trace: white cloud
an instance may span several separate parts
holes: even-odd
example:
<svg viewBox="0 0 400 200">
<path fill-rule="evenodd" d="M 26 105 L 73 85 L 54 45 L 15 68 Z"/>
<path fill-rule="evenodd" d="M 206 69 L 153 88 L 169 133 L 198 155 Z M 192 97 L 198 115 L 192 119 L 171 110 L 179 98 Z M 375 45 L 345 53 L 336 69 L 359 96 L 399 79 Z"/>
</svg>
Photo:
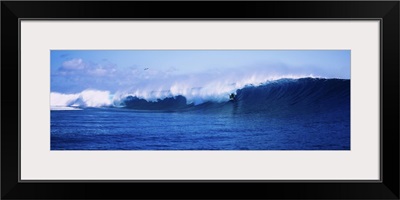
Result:
<svg viewBox="0 0 400 200">
<path fill-rule="evenodd" d="M 102 68 L 97 68 L 95 69 L 90 70 L 89 69 L 88 74 L 98 76 L 103 76 L 109 74 L 107 73 L 111 73 L 107 70 Z"/>
<path fill-rule="evenodd" d="M 74 59 L 66 61 L 62 63 L 62 69 L 69 70 L 81 70 L 85 68 L 85 64 L 82 59 L 80 59 L 74 58 Z"/>
</svg>

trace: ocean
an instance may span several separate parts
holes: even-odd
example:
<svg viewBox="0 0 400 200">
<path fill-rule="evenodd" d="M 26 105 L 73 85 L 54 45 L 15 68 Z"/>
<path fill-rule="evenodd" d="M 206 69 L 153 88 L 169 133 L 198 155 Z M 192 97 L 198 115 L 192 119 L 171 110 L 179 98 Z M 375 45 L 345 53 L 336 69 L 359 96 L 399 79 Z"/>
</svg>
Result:
<svg viewBox="0 0 400 200">
<path fill-rule="evenodd" d="M 126 96 L 118 106 L 100 106 L 94 107 L 82 105 L 83 100 L 78 98 L 65 107 L 51 110 L 51 150 L 350 150 L 350 80 L 346 79 L 301 78 L 297 79 L 282 79 L 258 85 L 248 85 L 234 92 L 234 98 L 227 97 L 222 101 L 209 100 L 199 103 L 189 102 L 187 97 L 179 95 L 151 101 L 135 96 Z"/>
</svg>

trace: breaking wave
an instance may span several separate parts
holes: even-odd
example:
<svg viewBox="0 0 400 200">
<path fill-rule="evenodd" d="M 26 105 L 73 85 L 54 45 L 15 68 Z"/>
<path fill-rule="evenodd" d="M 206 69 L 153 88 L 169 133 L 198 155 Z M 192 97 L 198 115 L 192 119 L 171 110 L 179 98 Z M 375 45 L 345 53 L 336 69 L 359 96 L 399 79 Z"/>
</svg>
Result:
<svg viewBox="0 0 400 200">
<path fill-rule="evenodd" d="M 271 113 L 296 112 L 313 112 L 340 109 L 350 110 L 350 80 L 344 79 L 304 78 L 283 78 L 283 79 L 267 81 L 262 83 L 251 83 L 217 84 L 212 87 L 211 86 L 191 88 L 184 85 L 173 85 L 167 90 L 153 90 L 148 92 L 137 90 L 133 92 L 120 92 L 113 95 L 106 91 L 101 91 L 87 90 L 77 94 L 69 94 L 51 93 L 51 108 L 71 107 L 75 108 L 94 107 L 120 107 L 137 110 L 182 111 L 200 111 L 204 112 L 208 110 L 213 111 L 223 112 L 227 109 L 242 113 L 253 112 L 267 112 Z M 234 98 L 230 100 L 230 94 L 234 94 Z"/>
</svg>

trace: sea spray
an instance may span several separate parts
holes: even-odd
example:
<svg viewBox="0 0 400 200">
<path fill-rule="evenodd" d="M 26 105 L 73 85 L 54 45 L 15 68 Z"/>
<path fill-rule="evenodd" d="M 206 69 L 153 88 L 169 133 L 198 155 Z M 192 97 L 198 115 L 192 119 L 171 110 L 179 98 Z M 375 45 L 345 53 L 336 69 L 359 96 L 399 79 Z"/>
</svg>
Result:
<svg viewBox="0 0 400 200">
<path fill-rule="evenodd" d="M 72 94 L 63 94 L 55 92 L 52 92 L 50 96 L 51 100 L 51 106 L 53 109 L 57 109 L 57 107 L 97 107 L 110 106 L 112 103 L 110 98 L 111 94 L 107 91 L 89 90 L 85 90 L 80 93 Z"/>
</svg>

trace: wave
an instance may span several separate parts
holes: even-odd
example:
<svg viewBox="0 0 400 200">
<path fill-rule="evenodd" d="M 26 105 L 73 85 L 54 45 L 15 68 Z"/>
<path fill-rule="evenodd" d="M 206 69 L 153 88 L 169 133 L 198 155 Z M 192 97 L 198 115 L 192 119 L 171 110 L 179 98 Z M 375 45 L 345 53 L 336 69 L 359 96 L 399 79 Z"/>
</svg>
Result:
<svg viewBox="0 0 400 200">
<path fill-rule="evenodd" d="M 230 111 L 238 113 L 253 113 L 257 112 L 261 113 L 308 112 L 322 112 L 336 110 L 350 110 L 350 80 L 346 79 L 336 79 L 314 78 L 285 78 L 262 83 L 241 85 L 235 84 L 218 84 L 213 87 L 203 87 L 189 88 L 183 84 L 180 88 L 177 84 L 167 90 L 154 90 L 150 92 L 118 93 L 112 95 L 107 91 L 86 90 L 80 93 L 72 94 L 51 93 L 51 108 L 72 107 L 76 108 L 91 107 L 121 107 L 129 109 L 145 111 L 177 111 L 216 112 L 225 112 Z M 234 94 L 235 98 L 231 101 L 230 94 Z"/>
<path fill-rule="evenodd" d="M 231 92 L 235 95 L 235 99 L 230 100 L 230 92 L 220 94 L 207 99 L 202 96 L 198 97 L 204 102 L 198 104 L 190 100 L 185 95 L 169 96 L 163 99 L 151 100 L 147 100 L 134 96 L 127 96 L 121 101 L 124 107 L 139 110 L 153 110 L 176 111 L 214 111 L 223 112 L 227 109 L 234 110 L 241 113 L 268 112 L 321 112 L 334 109 L 345 109 L 349 110 L 350 102 L 350 80 L 340 79 L 300 78 L 302 79 L 282 79 L 265 83 L 258 85 L 249 85 Z"/>
</svg>

